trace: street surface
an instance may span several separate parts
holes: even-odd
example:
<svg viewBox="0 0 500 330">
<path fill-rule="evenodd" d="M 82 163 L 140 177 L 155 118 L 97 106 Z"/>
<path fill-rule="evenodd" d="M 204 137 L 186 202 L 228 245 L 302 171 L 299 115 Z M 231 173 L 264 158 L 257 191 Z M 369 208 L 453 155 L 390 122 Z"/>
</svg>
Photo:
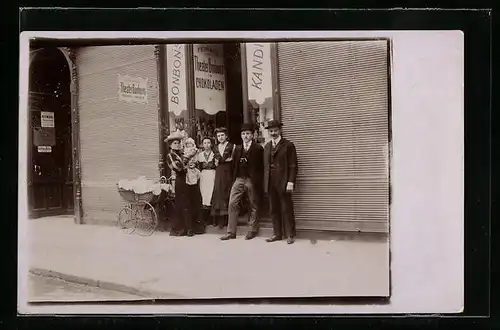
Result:
<svg viewBox="0 0 500 330">
<path fill-rule="evenodd" d="M 24 254 L 28 259 L 28 268 L 46 270 L 59 274 L 64 274 L 69 281 L 72 276 L 82 280 L 98 281 L 101 288 L 131 292 L 153 299 L 180 299 L 300 297 L 351 296 L 380 297 L 389 295 L 389 245 L 387 241 L 364 242 L 356 241 L 324 240 L 312 241 L 300 239 L 290 246 L 284 242 L 265 243 L 265 236 L 260 236 L 250 241 L 244 239 L 244 231 L 238 233 L 237 240 L 221 241 L 218 235 L 208 234 L 191 237 L 171 237 L 168 233 L 158 232 L 148 237 L 125 234 L 116 227 L 74 224 L 72 219 L 56 218 L 42 218 L 29 221 Z M 51 297 L 63 294 L 65 290 L 55 290 Z"/>
<path fill-rule="evenodd" d="M 53 277 L 30 274 L 29 277 L 29 289 L 30 301 L 90 301 L 94 300 L 101 301 L 110 299 L 114 300 L 118 300 L 122 299 L 126 300 L 135 299 L 140 299 L 140 297 L 130 294 L 104 289 L 97 287 L 69 282 Z"/>
</svg>

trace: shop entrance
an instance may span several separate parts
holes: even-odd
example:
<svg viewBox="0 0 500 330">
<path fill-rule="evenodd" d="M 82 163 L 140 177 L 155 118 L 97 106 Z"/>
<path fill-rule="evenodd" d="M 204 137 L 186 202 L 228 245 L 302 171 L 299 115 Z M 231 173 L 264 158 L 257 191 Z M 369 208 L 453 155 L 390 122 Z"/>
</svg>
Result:
<svg viewBox="0 0 500 330">
<path fill-rule="evenodd" d="M 222 44 L 200 45 L 193 45 L 194 51 L 193 59 L 194 71 L 194 89 L 195 107 L 194 116 L 195 128 L 195 139 L 200 146 L 203 136 L 211 136 L 215 140 L 215 136 L 214 132 L 215 128 L 223 126 L 227 128 L 230 141 L 237 144 L 241 141 L 239 128 L 243 122 L 243 103 L 241 57 L 240 44 L 236 43 L 226 43 Z M 206 70 L 214 73 L 209 74 L 198 74 L 197 71 L 203 71 L 203 65 L 209 63 L 212 67 Z M 215 55 L 215 61 L 208 57 L 200 58 L 204 50 L 211 55 Z M 208 84 L 212 83 L 211 90 L 207 92 L 207 80 Z M 224 106 L 221 106 L 221 94 L 225 102 Z M 217 69 L 221 71 L 216 73 Z M 220 64 L 224 65 L 219 67 Z"/>
<path fill-rule="evenodd" d="M 31 49 L 32 60 L 30 64 L 29 100 L 28 105 L 30 121 L 29 125 L 28 172 L 28 200 L 30 217 L 34 218 L 42 216 L 73 214 L 73 185 L 71 139 L 71 108 L 70 71 L 67 60 L 60 50 L 56 48 Z"/>
<path fill-rule="evenodd" d="M 223 46 L 224 50 L 225 66 L 227 68 L 226 75 L 226 88 L 227 86 L 226 102 L 227 106 L 226 117 L 228 132 L 230 141 L 237 144 L 241 142 L 240 128 L 243 121 L 243 102 L 242 81 L 241 48 L 239 43 L 231 44 L 228 43 Z"/>
</svg>

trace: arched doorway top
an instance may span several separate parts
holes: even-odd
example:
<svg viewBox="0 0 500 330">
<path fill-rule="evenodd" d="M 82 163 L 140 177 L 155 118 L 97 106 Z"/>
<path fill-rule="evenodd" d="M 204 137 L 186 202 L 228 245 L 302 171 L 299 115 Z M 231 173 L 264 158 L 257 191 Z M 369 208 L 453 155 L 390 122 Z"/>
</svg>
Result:
<svg viewBox="0 0 500 330">
<path fill-rule="evenodd" d="M 72 52 L 70 48 L 66 47 L 53 47 L 47 48 L 41 47 L 43 48 L 39 48 L 31 50 L 30 51 L 29 64 L 31 65 L 34 60 L 41 54 L 45 52 L 53 50 L 57 50 L 59 52 L 58 53 L 62 54 L 66 61 L 71 72 L 75 63 L 74 62 L 72 58 Z"/>
</svg>

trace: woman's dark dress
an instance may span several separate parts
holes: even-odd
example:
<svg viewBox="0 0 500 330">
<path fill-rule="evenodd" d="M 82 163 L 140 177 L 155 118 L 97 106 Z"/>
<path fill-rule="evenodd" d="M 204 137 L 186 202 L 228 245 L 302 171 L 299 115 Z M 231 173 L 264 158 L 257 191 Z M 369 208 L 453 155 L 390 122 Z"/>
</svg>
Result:
<svg viewBox="0 0 500 330">
<path fill-rule="evenodd" d="M 181 151 L 171 150 L 167 157 L 167 163 L 171 170 L 175 172 L 175 199 L 174 199 L 176 214 L 175 220 L 172 226 L 172 231 L 179 233 L 183 233 L 187 231 L 192 231 L 191 217 L 188 211 L 189 207 L 188 186 L 186 182 L 186 166 L 183 161 Z"/>
<path fill-rule="evenodd" d="M 213 216 L 224 216 L 228 214 L 228 208 L 230 193 L 232 186 L 232 159 L 231 159 L 234 146 L 235 145 L 228 142 L 222 155 L 220 154 L 218 146 L 215 147 L 214 154 L 215 159 L 217 159 L 219 163 L 216 169 L 214 189 L 212 197 L 211 208 L 211 212 Z"/>
</svg>

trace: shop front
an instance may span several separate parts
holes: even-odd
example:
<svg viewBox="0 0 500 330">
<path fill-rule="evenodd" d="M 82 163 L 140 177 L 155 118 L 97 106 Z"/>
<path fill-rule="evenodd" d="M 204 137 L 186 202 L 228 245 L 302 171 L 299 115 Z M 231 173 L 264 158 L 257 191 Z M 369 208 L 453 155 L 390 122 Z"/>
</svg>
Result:
<svg viewBox="0 0 500 330">
<path fill-rule="evenodd" d="M 239 44 L 172 44 L 159 46 L 167 52 L 166 76 L 167 94 L 168 132 L 180 131 L 190 136 L 200 145 L 203 137 L 208 136 L 215 138 L 214 132 L 215 128 L 223 126 L 228 128 L 230 140 L 238 144 L 239 138 L 239 127 L 243 121 L 242 71 L 241 66 L 241 53 Z"/>
<path fill-rule="evenodd" d="M 169 173 L 164 156 L 168 151 L 163 139 L 176 130 L 193 138 L 199 146 L 204 136 L 214 137 L 214 128 L 226 125 L 231 142 L 240 143 L 240 127 L 243 122 L 254 123 L 259 129 L 255 137 L 258 142 L 264 144 L 269 140 L 264 124 L 271 119 L 280 119 L 284 124 L 283 135 L 295 143 L 299 162 L 299 171 L 294 199 L 298 230 L 387 232 L 389 217 L 389 147 L 390 143 L 389 86 L 389 45 L 387 40 L 309 42 L 182 44 L 84 47 L 77 51 L 79 128 L 83 222 L 97 222 L 101 219 L 115 219 L 123 204 L 115 187 L 117 180 L 145 175 L 152 180 Z M 263 215 L 263 227 L 270 226 L 266 200 Z"/>
<path fill-rule="evenodd" d="M 294 195 L 298 230 L 379 232 L 387 234 L 389 218 L 389 147 L 390 143 L 389 88 L 389 42 L 385 40 L 344 40 L 324 42 L 298 42 L 219 44 L 167 45 L 168 100 L 169 131 L 183 130 L 200 144 L 202 135 L 213 136 L 213 129 L 218 126 L 228 126 L 232 142 L 239 143 L 239 128 L 242 122 L 254 122 L 259 129 L 255 137 L 263 146 L 269 139 L 264 123 L 272 119 L 279 119 L 284 123 L 283 134 L 296 144 L 299 162 L 297 189 Z M 266 197 L 262 214 L 263 227 L 270 226 Z"/>
</svg>

